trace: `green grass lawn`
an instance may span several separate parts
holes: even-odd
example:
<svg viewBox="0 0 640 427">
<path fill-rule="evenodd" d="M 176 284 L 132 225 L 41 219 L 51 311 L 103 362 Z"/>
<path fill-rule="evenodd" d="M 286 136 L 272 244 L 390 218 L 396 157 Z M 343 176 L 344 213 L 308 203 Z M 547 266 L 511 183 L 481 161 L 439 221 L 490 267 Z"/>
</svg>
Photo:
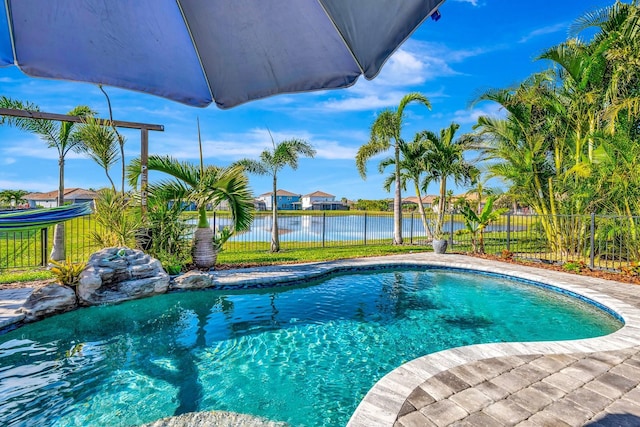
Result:
<svg viewBox="0 0 640 427">
<path fill-rule="evenodd" d="M 249 250 L 245 251 L 239 250 L 225 250 L 218 255 L 217 264 L 220 268 L 247 265 L 268 265 L 288 263 L 316 262 L 361 257 L 389 255 L 393 254 L 423 252 L 431 250 L 431 246 L 411 245 L 394 246 L 387 243 L 378 245 L 356 246 L 330 247 L 323 248 L 311 247 L 307 248 L 285 249 L 277 253 L 268 253 L 268 247 L 261 251 Z"/>
<path fill-rule="evenodd" d="M 30 269 L 32 270 L 20 271 L 12 271 L 0 272 L 0 284 L 4 284 L 18 282 L 29 282 L 33 281 L 42 280 L 53 279 L 54 275 L 50 271 L 43 269 Z"/>
</svg>

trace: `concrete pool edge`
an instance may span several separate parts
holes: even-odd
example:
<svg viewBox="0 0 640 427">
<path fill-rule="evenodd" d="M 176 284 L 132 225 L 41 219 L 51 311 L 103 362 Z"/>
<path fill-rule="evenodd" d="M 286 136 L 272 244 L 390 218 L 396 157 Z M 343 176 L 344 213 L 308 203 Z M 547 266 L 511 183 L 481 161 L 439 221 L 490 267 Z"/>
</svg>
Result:
<svg viewBox="0 0 640 427">
<path fill-rule="evenodd" d="M 348 423 L 350 427 L 393 426 L 408 396 L 424 381 L 457 366 L 493 358 L 533 354 L 555 354 L 599 352 L 640 347 L 640 309 L 607 294 L 607 289 L 621 287 L 640 296 L 640 288 L 633 285 L 566 273 L 454 254 L 438 255 L 428 252 L 302 264 L 296 264 L 210 272 L 214 285 L 211 290 L 254 289 L 301 284 L 343 272 L 371 271 L 375 269 L 425 267 L 472 271 L 499 275 L 559 288 L 585 297 L 618 314 L 626 322 L 621 329 L 607 336 L 571 341 L 528 343 L 510 343 L 482 344 L 450 349 L 420 357 L 398 367 L 385 376 L 373 386 L 359 404 Z"/>
<path fill-rule="evenodd" d="M 406 265 L 441 267 L 496 274 L 538 283 L 565 290 L 596 302 L 614 312 L 624 321 L 623 327 L 611 334 L 602 337 L 565 341 L 525 342 L 480 344 L 449 349 L 417 358 L 402 365 L 387 374 L 375 384 L 361 401 L 347 425 L 349 427 L 362 427 L 393 426 L 406 400 L 415 389 L 429 379 L 450 369 L 470 363 L 493 358 L 512 356 L 602 352 L 628 349 L 640 345 L 640 310 L 618 299 L 590 287 L 605 284 L 610 285 L 629 286 L 633 285 L 559 272 L 453 254 L 438 255 L 432 254 L 419 254 L 412 257 L 412 262 Z M 394 256 L 382 258 L 380 265 L 389 260 Z M 378 260 L 368 259 L 373 262 Z"/>
</svg>

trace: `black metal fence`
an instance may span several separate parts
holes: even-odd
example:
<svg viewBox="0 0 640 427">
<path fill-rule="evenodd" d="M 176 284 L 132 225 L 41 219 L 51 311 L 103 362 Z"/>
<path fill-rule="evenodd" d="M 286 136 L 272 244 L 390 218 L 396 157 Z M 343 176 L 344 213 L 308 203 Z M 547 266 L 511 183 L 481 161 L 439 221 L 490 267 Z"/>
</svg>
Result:
<svg viewBox="0 0 640 427">
<path fill-rule="evenodd" d="M 7 269 L 22 269 L 48 265 L 49 256 L 53 246 L 54 226 L 22 231 L 6 231 L 0 230 L 0 270 Z M 87 260 L 90 254 L 100 249 L 93 241 L 91 234 L 97 230 L 97 224 L 92 216 L 86 216 L 65 222 L 65 244 L 67 257 L 74 262 Z"/>
<path fill-rule="evenodd" d="M 619 270 L 640 260 L 640 218 L 596 215 L 576 216 L 504 215 L 483 230 L 470 231 L 460 214 L 446 214 L 443 230 L 451 251 L 466 252 L 483 249 L 485 253 L 500 254 L 550 263 L 574 263 L 596 269 Z M 316 248 L 391 244 L 393 237 L 393 217 L 392 213 L 344 212 L 328 212 L 283 212 L 278 218 L 279 237 L 282 249 Z M 11 232 L 0 232 L 0 269 L 16 269 L 46 266 L 53 241 L 53 227 L 38 230 Z M 91 253 L 99 249 L 93 242 L 91 235 L 98 226 L 90 215 L 66 222 L 66 238 L 67 256 L 73 261 L 87 260 Z M 268 251 L 271 239 L 272 218 L 269 212 L 258 212 L 249 230 L 232 237 L 225 245 L 225 251 Z M 405 244 L 420 245 L 428 249 L 429 237 L 418 213 L 404 213 L 402 227 Z M 208 220 L 216 231 L 231 223 L 228 212 L 213 212 Z M 426 220 L 432 228 L 436 217 L 431 213 Z M 195 226 L 197 219 L 186 219 Z"/>
</svg>

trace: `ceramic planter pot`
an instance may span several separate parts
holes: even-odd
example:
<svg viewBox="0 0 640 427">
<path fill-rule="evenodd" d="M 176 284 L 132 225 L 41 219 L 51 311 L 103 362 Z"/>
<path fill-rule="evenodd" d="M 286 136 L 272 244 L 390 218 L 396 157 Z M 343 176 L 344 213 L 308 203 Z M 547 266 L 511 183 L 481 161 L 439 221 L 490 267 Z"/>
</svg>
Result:
<svg viewBox="0 0 640 427">
<path fill-rule="evenodd" d="M 434 239 L 432 242 L 432 246 L 436 254 L 444 254 L 446 251 L 448 245 L 448 241 L 444 239 Z"/>
</svg>

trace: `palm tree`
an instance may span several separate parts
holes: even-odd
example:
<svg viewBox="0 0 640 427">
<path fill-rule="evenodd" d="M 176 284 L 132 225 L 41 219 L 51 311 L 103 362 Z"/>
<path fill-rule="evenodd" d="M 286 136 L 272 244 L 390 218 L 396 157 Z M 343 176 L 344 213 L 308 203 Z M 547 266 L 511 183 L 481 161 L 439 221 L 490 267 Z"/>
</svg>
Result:
<svg viewBox="0 0 640 427">
<path fill-rule="evenodd" d="M 114 139 L 116 140 L 119 148 L 120 153 L 121 165 L 121 194 L 124 195 L 125 193 L 125 162 L 124 145 L 126 141 L 123 135 L 120 134 L 117 127 L 114 125 L 113 118 L 113 113 L 110 98 L 105 90 L 102 85 L 98 85 L 99 89 L 101 90 L 105 97 L 107 102 L 109 114 L 109 122 L 102 125 L 107 124 L 111 127 L 113 134 Z"/>
<path fill-rule="evenodd" d="M 9 206 L 15 206 L 19 204 L 24 200 L 22 197 L 29 193 L 24 190 L 2 190 L 0 193 L 0 201 L 6 201 Z"/>
<path fill-rule="evenodd" d="M 484 231 L 487 226 L 499 218 L 504 213 L 508 211 L 507 207 L 496 210 L 493 210 L 494 197 L 489 197 L 485 205 L 478 215 L 468 204 L 464 205 L 462 212 L 467 230 L 472 233 L 472 250 L 476 253 L 484 254 Z"/>
<path fill-rule="evenodd" d="M 471 182 L 472 188 L 465 194 L 470 195 L 475 195 L 477 198 L 477 205 L 475 206 L 478 213 L 482 212 L 483 204 L 483 198 L 486 196 L 495 196 L 499 194 L 501 190 L 485 186 L 490 178 L 489 176 L 483 175 L 481 171 L 478 168 L 471 178 Z"/>
<path fill-rule="evenodd" d="M 108 171 L 119 159 L 117 143 L 117 137 L 113 129 L 105 126 L 93 117 L 89 117 L 85 119 L 85 124 L 78 129 L 77 136 L 80 142 L 77 146 L 76 151 L 87 155 L 103 168 L 114 192 L 116 192 L 116 187 Z"/>
<path fill-rule="evenodd" d="M 279 236 L 277 220 L 277 173 L 286 166 L 290 166 L 293 170 L 297 170 L 299 155 L 313 158 L 317 152 L 312 146 L 304 140 L 296 139 L 285 140 L 276 144 L 271 136 L 273 150 L 265 149 L 260 155 L 260 160 L 242 159 L 234 163 L 244 168 L 247 172 L 260 175 L 270 175 L 272 178 L 273 189 L 272 196 L 272 223 L 271 252 L 278 252 L 280 248 Z"/>
<path fill-rule="evenodd" d="M 48 120 L 17 117 L 5 117 L 0 120 L 0 124 L 6 124 L 37 135 L 46 142 L 49 148 L 54 148 L 58 151 L 59 179 L 57 205 L 64 206 L 64 172 L 65 158 L 69 151 L 74 150 L 79 142 L 75 131 L 73 122 L 60 122 Z M 55 227 L 53 248 L 50 258 L 57 261 L 66 259 L 64 231 L 64 223 L 58 223 Z M 39 111 L 38 107 L 34 104 L 17 100 L 2 96 L 0 100 L 0 107 L 4 108 Z M 82 105 L 76 107 L 69 112 L 69 116 L 84 117 L 92 116 L 96 113 L 87 106 Z"/>
<path fill-rule="evenodd" d="M 475 172 L 475 167 L 464 159 L 464 153 L 468 146 L 468 141 L 464 140 L 458 140 L 454 141 L 455 132 L 459 129 L 459 125 L 455 123 L 451 123 L 449 127 L 442 129 L 438 135 L 429 131 L 425 131 L 428 150 L 425 156 L 426 174 L 425 183 L 440 180 L 439 190 L 438 213 L 434 234 L 437 239 L 441 238 L 447 199 L 447 179 L 452 178 L 456 184 L 460 184 L 470 181 Z"/>
<path fill-rule="evenodd" d="M 223 202 L 227 202 L 232 216 L 233 223 L 232 232 L 244 231 L 250 227 L 252 221 L 253 198 L 248 184 L 248 180 L 241 167 L 235 166 L 224 168 L 213 166 L 196 165 L 186 162 L 180 162 L 170 156 L 151 155 L 148 159 L 148 169 L 163 172 L 175 178 L 174 180 L 166 180 L 149 186 L 148 190 L 151 197 L 174 201 L 189 200 L 195 202 L 198 212 L 198 223 L 193 242 L 192 251 L 193 261 L 197 268 L 208 269 L 215 264 L 218 248 L 214 243 L 215 234 L 209 225 L 206 213 L 207 205 L 213 205 L 214 208 Z M 128 183 L 135 188 L 141 172 L 140 159 L 134 159 L 127 168 Z"/>
<path fill-rule="evenodd" d="M 424 95 L 417 93 L 409 93 L 402 98 L 397 109 L 395 110 L 388 109 L 381 112 L 375 120 L 371 128 L 370 138 L 368 142 L 359 148 L 356 157 L 356 165 L 359 172 L 363 179 L 366 179 L 366 162 L 373 157 L 390 149 L 393 143 L 394 150 L 395 172 L 394 211 L 394 233 L 393 244 L 403 244 L 402 233 L 401 186 L 402 185 L 400 169 L 400 146 L 403 142 L 401 135 L 401 131 L 404 117 L 404 111 L 408 104 L 415 102 L 421 103 L 429 109 L 431 109 L 431 105 L 428 99 Z"/>
<path fill-rule="evenodd" d="M 421 183 L 423 180 L 423 175 L 426 171 L 425 156 L 428 151 L 428 147 L 426 143 L 426 134 L 423 132 L 419 132 L 415 136 L 413 141 L 400 144 L 400 174 L 402 190 L 406 190 L 406 185 L 407 181 L 413 182 L 416 195 L 419 201 L 418 208 L 424 228 L 428 238 L 432 238 L 432 232 L 429 226 L 422 201 Z M 395 158 L 389 157 L 381 161 L 379 165 L 379 170 L 382 174 L 386 168 L 391 165 L 395 166 Z M 396 180 L 395 170 L 384 182 L 384 190 L 390 191 L 391 186 Z"/>
</svg>

